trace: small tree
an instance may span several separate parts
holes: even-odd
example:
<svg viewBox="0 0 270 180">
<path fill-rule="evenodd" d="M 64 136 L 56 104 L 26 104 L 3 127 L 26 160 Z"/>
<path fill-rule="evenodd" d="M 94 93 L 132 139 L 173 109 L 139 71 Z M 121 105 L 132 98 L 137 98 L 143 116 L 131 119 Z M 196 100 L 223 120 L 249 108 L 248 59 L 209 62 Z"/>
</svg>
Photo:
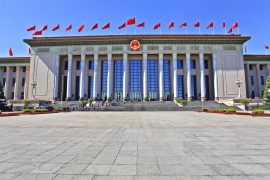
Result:
<svg viewBox="0 0 270 180">
<path fill-rule="evenodd" d="M 270 104 L 270 96 L 268 91 L 270 90 L 270 77 L 269 75 L 266 81 L 266 84 L 264 90 L 263 99 L 265 100 L 265 104 Z M 269 100 L 266 100 L 267 99 Z"/>
<path fill-rule="evenodd" d="M 31 102 L 29 102 L 31 101 L 26 99 L 23 101 L 24 105 L 24 109 L 28 109 Z"/>
<path fill-rule="evenodd" d="M 249 103 L 249 99 L 242 99 L 241 98 L 240 103 L 244 105 L 246 111 L 248 109 L 247 106 L 248 106 L 250 102 Z"/>
</svg>

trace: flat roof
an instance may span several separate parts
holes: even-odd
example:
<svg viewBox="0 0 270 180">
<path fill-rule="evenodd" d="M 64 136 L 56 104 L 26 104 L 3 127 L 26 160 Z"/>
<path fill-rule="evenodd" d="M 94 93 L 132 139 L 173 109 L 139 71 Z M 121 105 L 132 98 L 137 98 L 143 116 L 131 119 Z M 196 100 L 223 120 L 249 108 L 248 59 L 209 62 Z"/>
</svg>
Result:
<svg viewBox="0 0 270 180">
<path fill-rule="evenodd" d="M 0 57 L 0 65 L 5 66 L 5 65 L 18 64 L 30 64 L 30 57 Z"/>
<path fill-rule="evenodd" d="M 244 55 L 244 61 L 270 61 L 270 55 L 264 54 L 266 55 L 254 54 L 250 54 L 248 55 Z"/>
<path fill-rule="evenodd" d="M 109 35 L 87 36 L 70 36 L 48 37 L 34 37 L 31 39 L 24 39 L 24 42 L 33 47 L 38 46 L 52 46 L 75 45 L 94 45 L 125 44 L 129 44 L 131 40 L 137 39 L 143 44 L 242 44 L 251 39 L 251 36 L 231 35 L 213 35 L 205 34 L 207 35 L 201 34 L 202 35 L 194 34 L 166 34 L 160 35 L 156 34 L 154 35 Z"/>
</svg>

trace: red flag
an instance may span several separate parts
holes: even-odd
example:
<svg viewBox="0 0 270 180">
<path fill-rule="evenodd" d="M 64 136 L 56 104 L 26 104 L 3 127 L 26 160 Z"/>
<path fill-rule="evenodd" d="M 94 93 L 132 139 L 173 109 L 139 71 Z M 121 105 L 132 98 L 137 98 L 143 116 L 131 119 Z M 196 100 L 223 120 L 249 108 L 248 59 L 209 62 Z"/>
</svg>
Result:
<svg viewBox="0 0 270 180">
<path fill-rule="evenodd" d="M 174 22 L 170 22 L 168 29 L 169 28 L 170 29 L 174 27 Z"/>
<path fill-rule="evenodd" d="M 224 21 L 222 24 L 222 28 L 225 28 L 226 27 L 226 23 Z"/>
<path fill-rule="evenodd" d="M 207 29 L 212 28 L 214 27 L 214 23 L 212 22 L 210 22 L 207 27 Z"/>
<path fill-rule="evenodd" d="M 72 24 L 71 24 L 66 28 L 66 32 L 70 31 L 72 28 Z"/>
<path fill-rule="evenodd" d="M 230 28 L 228 32 L 228 33 L 232 33 L 233 32 L 233 28 Z"/>
<path fill-rule="evenodd" d="M 134 17 L 135 18 L 131 18 L 127 20 L 126 25 L 132 25 L 136 23 L 136 18 Z"/>
<path fill-rule="evenodd" d="M 102 31 L 103 30 L 110 28 L 110 23 L 108 23 L 102 27 Z"/>
<path fill-rule="evenodd" d="M 46 25 L 42 27 L 41 31 L 44 31 L 48 29 L 48 25 Z"/>
<path fill-rule="evenodd" d="M 29 57 L 31 54 L 31 49 L 29 47 L 28 52 Z"/>
<path fill-rule="evenodd" d="M 118 29 L 122 29 L 126 27 L 126 23 L 123 23 L 122 25 L 118 27 Z"/>
<path fill-rule="evenodd" d="M 200 27 L 200 22 L 196 22 L 194 25 L 194 27 Z"/>
<path fill-rule="evenodd" d="M 84 29 L 85 25 L 84 23 L 83 25 L 82 25 L 78 28 L 78 32 L 80 32 Z"/>
<path fill-rule="evenodd" d="M 232 25 L 232 29 L 238 28 L 238 22 L 236 22 Z"/>
<path fill-rule="evenodd" d="M 93 30 L 98 28 L 98 23 L 97 23 L 94 25 L 93 26 L 91 29 L 92 32 Z"/>
<path fill-rule="evenodd" d="M 179 26 L 180 28 L 185 27 L 187 27 L 187 22 L 184 23 Z"/>
<path fill-rule="evenodd" d="M 56 31 L 56 30 L 60 29 L 60 25 L 58 24 L 57 26 L 53 27 L 52 31 Z"/>
<path fill-rule="evenodd" d="M 36 26 L 33 26 L 27 29 L 28 33 L 30 31 L 32 31 L 36 29 Z"/>
<path fill-rule="evenodd" d="M 156 30 L 156 29 L 160 28 L 161 24 L 160 22 L 158 23 L 155 25 L 154 25 L 153 29 Z"/>
<path fill-rule="evenodd" d="M 9 48 L 9 56 L 13 56 L 13 53 L 12 48 Z"/>
<path fill-rule="evenodd" d="M 145 27 L 145 22 L 138 24 L 137 27 Z"/>
<path fill-rule="evenodd" d="M 270 47 L 266 44 L 265 43 L 264 48 L 268 50 L 269 48 Z"/>
<path fill-rule="evenodd" d="M 42 35 L 42 32 L 44 31 L 40 30 L 38 31 L 36 31 L 32 34 L 35 35 Z"/>
</svg>

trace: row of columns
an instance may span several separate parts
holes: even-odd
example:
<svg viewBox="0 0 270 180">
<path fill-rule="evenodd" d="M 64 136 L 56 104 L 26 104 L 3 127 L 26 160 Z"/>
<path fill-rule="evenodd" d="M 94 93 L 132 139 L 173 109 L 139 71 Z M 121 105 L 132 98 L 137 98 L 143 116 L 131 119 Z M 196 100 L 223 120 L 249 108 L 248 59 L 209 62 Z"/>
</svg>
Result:
<svg viewBox="0 0 270 180">
<path fill-rule="evenodd" d="M 108 63 L 107 86 L 107 95 L 109 98 L 112 94 L 113 88 L 113 80 L 112 67 L 113 69 L 112 60 L 112 54 L 108 53 L 107 57 Z M 128 54 L 124 52 L 123 57 L 123 95 L 125 99 L 128 93 Z M 199 53 L 200 69 L 201 98 L 205 98 L 205 78 L 204 57 L 204 53 Z M 191 100 L 192 96 L 191 89 L 191 82 L 190 53 L 186 53 L 186 64 L 187 86 L 187 92 L 188 100 Z M 93 85 L 93 96 L 97 98 L 98 90 L 98 63 L 99 63 L 98 59 L 98 55 L 96 52 L 94 55 L 94 62 Z M 163 53 L 159 53 L 159 60 L 158 58 L 159 64 L 159 89 L 160 99 L 163 98 L 164 92 L 163 64 Z M 68 61 L 67 84 L 67 97 L 71 99 L 72 79 L 72 54 L 68 54 Z M 80 70 L 81 68 L 80 77 L 80 98 L 84 97 L 84 83 L 85 75 L 84 71 L 85 67 L 86 55 L 81 53 L 81 59 Z M 147 90 L 147 53 L 143 53 L 143 98 L 148 97 Z M 174 88 L 173 90 L 175 99 L 178 95 L 177 74 L 177 53 L 173 53 L 173 80 Z M 213 62 L 214 84 L 214 88 L 215 98 L 217 99 L 218 95 L 218 91 L 217 66 L 216 58 L 217 58 L 215 54 L 213 54 Z M 54 97 L 56 98 L 58 94 L 59 69 L 60 55 L 58 55 L 56 60 L 55 69 L 56 67 L 55 76 L 55 82 Z"/>
</svg>

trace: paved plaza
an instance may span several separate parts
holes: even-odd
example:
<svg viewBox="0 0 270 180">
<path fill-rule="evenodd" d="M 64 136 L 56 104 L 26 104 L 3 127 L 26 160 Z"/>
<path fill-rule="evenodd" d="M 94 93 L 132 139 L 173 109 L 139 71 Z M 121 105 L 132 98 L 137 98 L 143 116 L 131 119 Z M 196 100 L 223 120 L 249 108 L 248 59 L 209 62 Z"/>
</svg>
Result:
<svg viewBox="0 0 270 180">
<path fill-rule="evenodd" d="M 257 117 L 229 115 L 222 115 L 192 112 L 73 112 L 71 113 L 63 113 L 42 115 L 7 117 L 0 117 L 0 180 L 12 179 L 21 180 L 43 179 L 66 180 L 72 179 L 87 180 L 140 180 L 217 179 L 270 179 L 270 117 Z"/>
</svg>

